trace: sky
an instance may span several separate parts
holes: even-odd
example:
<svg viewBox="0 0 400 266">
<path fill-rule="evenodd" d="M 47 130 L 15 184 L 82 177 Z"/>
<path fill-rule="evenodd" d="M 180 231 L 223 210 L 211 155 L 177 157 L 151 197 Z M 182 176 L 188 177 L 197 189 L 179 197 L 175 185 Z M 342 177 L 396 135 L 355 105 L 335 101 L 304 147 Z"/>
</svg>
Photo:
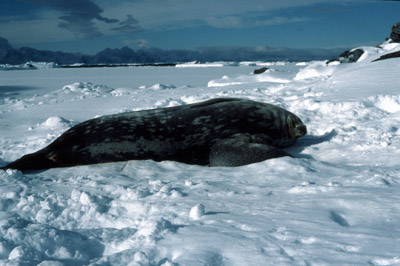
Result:
<svg viewBox="0 0 400 266">
<path fill-rule="evenodd" d="M 18 48 L 25 46 L 45 50 L 94 54 L 106 48 L 119 48 L 126 46 L 135 49 L 143 48 L 178 49 L 194 50 L 203 47 L 224 47 L 228 46 L 239 47 L 281 47 L 309 49 L 316 48 L 327 48 L 354 47 L 362 45 L 376 45 L 390 35 L 391 26 L 400 20 L 400 1 L 347 0 L 189 0 L 16 0 L 0 0 L 0 37 L 7 39 L 12 46 Z"/>
</svg>

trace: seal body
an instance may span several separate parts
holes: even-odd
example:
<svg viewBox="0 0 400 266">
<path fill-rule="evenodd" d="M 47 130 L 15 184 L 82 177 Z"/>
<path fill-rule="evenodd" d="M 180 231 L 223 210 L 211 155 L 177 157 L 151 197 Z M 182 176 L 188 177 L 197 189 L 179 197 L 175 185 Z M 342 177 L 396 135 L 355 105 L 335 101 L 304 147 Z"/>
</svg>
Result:
<svg viewBox="0 0 400 266">
<path fill-rule="evenodd" d="M 120 161 L 152 159 L 156 161 L 171 160 L 191 164 L 218 166 L 236 166 L 261 161 L 266 159 L 289 155 L 278 149 L 291 145 L 300 137 L 306 134 L 306 127 L 297 116 L 279 107 L 269 104 L 244 99 L 220 98 L 199 103 L 167 108 L 138 111 L 100 117 L 83 122 L 69 129 L 48 146 L 34 153 L 26 155 L 5 167 L 22 170 L 34 170 Z M 246 152 L 251 153 L 255 156 L 249 156 Z"/>
</svg>

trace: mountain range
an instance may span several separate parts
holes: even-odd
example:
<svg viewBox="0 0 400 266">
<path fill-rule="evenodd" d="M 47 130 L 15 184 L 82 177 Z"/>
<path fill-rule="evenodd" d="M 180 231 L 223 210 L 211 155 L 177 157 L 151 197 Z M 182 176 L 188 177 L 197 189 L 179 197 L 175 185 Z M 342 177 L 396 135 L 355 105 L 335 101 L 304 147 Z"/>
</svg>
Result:
<svg viewBox="0 0 400 266">
<path fill-rule="evenodd" d="M 333 58 L 343 51 L 343 48 L 329 49 L 297 49 L 282 47 L 274 48 L 266 46 L 248 47 L 223 46 L 213 47 L 204 47 L 193 50 L 164 50 L 156 48 L 143 48 L 136 50 L 126 47 L 113 49 L 107 48 L 93 55 L 89 55 L 80 53 L 70 53 L 59 51 L 54 51 L 40 50 L 27 47 L 15 48 L 9 44 L 8 40 L 0 37 L 0 64 L 9 64 L 13 65 L 22 64 L 30 61 L 37 62 L 53 62 L 62 65 L 67 65 L 79 63 L 86 64 L 96 64 L 151 63 L 171 63 L 197 61 L 215 62 L 216 61 L 305 61 L 329 59 Z"/>
</svg>

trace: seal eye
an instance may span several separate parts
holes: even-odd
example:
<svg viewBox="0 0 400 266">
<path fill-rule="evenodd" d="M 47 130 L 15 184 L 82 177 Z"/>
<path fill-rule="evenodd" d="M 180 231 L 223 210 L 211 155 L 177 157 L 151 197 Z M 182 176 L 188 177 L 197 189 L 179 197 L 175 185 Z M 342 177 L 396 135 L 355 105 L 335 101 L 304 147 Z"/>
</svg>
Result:
<svg viewBox="0 0 400 266">
<path fill-rule="evenodd" d="M 290 126 L 291 130 L 290 130 L 293 137 L 296 137 L 297 130 L 296 126 L 297 128 L 296 122 L 293 120 L 291 120 Z"/>
<path fill-rule="evenodd" d="M 294 131 L 295 131 L 297 126 L 296 127 L 296 123 L 293 119 L 291 122 L 291 126 L 293 130 Z"/>
</svg>

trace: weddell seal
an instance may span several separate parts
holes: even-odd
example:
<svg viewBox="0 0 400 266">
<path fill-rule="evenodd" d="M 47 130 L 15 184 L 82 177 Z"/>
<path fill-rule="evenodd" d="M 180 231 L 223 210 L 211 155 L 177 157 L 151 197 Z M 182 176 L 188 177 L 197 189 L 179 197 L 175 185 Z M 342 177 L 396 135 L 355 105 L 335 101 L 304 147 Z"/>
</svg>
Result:
<svg viewBox="0 0 400 266">
<path fill-rule="evenodd" d="M 130 112 L 100 117 L 83 122 L 71 128 L 46 147 L 34 153 L 26 155 L 1 169 L 35 170 L 120 161 L 152 159 L 156 161 L 171 160 L 191 164 L 215 166 L 238 166 L 262 161 L 268 159 L 290 155 L 278 148 L 290 146 L 300 137 L 304 136 L 307 132 L 306 127 L 298 117 L 288 111 L 273 105 L 244 99 L 226 98 L 220 98 L 198 103 L 174 107 Z"/>
</svg>

